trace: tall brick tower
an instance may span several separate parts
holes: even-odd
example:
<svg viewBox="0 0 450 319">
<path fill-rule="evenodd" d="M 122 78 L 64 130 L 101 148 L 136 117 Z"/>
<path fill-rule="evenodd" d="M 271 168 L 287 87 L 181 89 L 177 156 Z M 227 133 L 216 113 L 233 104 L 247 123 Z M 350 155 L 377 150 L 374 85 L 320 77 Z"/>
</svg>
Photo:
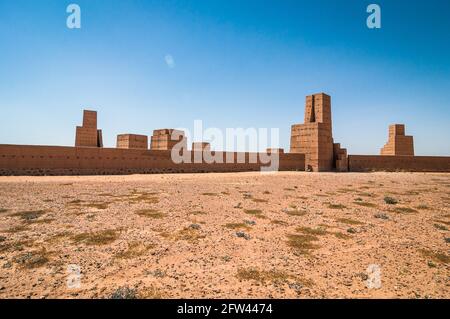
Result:
<svg viewBox="0 0 450 319">
<path fill-rule="evenodd" d="M 389 137 L 388 141 L 385 145 L 381 150 L 381 155 L 414 156 L 413 136 L 405 136 L 405 124 L 394 124 L 389 126 Z"/>
<path fill-rule="evenodd" d="M 345 149 L 341 149 L 339 144 L 334 144 L 332 134 L 331 101 L 331 96 L 322 93 L 311 95 L 306 97 L 304 124 L 297 124 L 292 126 L 291 131 L 291 144 L 290 153 L 305 153 L 306 170 L 311 171 L 330 171 L 336 169 L 340 171 L 347 171 L 347 154 Z"/>
<path fill-rule="evenodd" d="M 81 127 L 79 126 L 76 127 L 76 132 L 75 147 L 103 147 L 102 136 L 102 131 L 97 129 L 97 112 L 95 111 L 83 110 L 83 124 Z"/>
</svg>

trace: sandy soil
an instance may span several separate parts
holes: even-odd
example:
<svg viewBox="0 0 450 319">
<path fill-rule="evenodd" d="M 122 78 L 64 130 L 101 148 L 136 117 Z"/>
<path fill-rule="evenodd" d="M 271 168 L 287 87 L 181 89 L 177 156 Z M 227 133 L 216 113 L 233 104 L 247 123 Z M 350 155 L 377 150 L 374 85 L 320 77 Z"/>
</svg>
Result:
<svg viewBox="0 0 450 319">
<path fill-rule="evenodd" d="M 76 177 L 0 177 L 0 298 L 108 298 L 112 296 L 155 298 L 450 298 L 449 266 L 450 174 L 399 173 L 343 174 L 325 173 L 281 172 L 276 174 L 243 173 Z"/>
</svg>

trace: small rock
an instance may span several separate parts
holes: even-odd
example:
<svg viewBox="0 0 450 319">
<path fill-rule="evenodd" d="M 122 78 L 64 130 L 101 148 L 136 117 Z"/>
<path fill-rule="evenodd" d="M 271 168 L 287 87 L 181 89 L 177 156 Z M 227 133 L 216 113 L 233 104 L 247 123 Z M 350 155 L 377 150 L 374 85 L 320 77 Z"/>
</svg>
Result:
<svg viewBox="0 0 450 319">
<path fill-rule="evenodd" d="M 446 237 L 445 240 L 446 243 L 450 243 L 450 237 Z"/>
<path fill-rule="evenodd" d="M 241 232 L 236 232 L 236 236 L 240 238 L 243 238 L 247 240 L 248 240 L 252 238 L 247 234 L 244 232 L 239 231 Z"/>
<path fill-rule="evenodd" d="M 254 221 L 248 220 L 244 220 L 244 223 L 250 225 L 256 225 L 256 222 Z"/>
<path fill-rule="evenodd" d="M 374 217 L 379 219 L 388 220 L 389 218 L 387 214 L 383 213 L 378 213 L 374 215 Z"/>
<path fill-rule="evenodd" d="M 7 262 L 3 264 L 3 268 L 5 269 L 13 267 L 12 266 L 11 262 L 7 261 Z"/>
<path fill-rule="evenodd" d="M 238 203 L 238 204 L 233 207 L 237 209 L 243 208 L 242 207 L 242 203 Z"/>
<path fill-rule="evenodd" d="M 202 227 L 201 226 L 197 224 L 192 224 L 188 227 L 192 229 L 198 230 Z"/>
<path fill-rule="evenodd" d="M 353 234 L 357 233 L 356 229 L 352 228 L 348 228 L 347 231 L 349 233 Z"/>
</svg>

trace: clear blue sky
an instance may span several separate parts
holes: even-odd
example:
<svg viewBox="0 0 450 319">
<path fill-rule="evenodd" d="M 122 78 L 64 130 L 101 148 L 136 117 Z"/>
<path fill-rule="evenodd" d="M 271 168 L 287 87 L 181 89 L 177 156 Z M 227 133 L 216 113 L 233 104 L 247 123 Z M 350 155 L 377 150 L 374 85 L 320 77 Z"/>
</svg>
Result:
<svg viewBox="0 0 450 319">
<path fill-rule="evenodd" d="M 99 127 L 103 129 L 105 146 L 113 146 L 118 133 L 134 133 L 151 135 L 152 129 L 170 127 L 192 127 L 194 119 L 202 119 L 205 127 L 280 127 L 281 147 L 289 148 L 290 124 L 303 122 L 305 95 L 324 91 L 332 96 L 334 138 L 353 154 L 377 154 L 387 139 L 388 125 L 392 123 L 406 123 L 408 134 L 414 135 L 417 155 L 450 155 L 450 1 L 424 0 L 267 1 L 257 0 L 128 1 L 74 0 L 0 0 L 0 143 L 21 144 L 74 145 L 75 125 L 80 125 L 82 108 L 99 110 Z M 366 27 L 366 6 L 371 3 L 380 3 L 382 11 L 382 29 L 372 31 Z M 66 6 L 71 3 L 79 4 L 82 11 L 82 29 L 72 31 L 66 27 Z M 171 68 L 164 60 L 169 53 L 176 64 Z"/>
</svg>

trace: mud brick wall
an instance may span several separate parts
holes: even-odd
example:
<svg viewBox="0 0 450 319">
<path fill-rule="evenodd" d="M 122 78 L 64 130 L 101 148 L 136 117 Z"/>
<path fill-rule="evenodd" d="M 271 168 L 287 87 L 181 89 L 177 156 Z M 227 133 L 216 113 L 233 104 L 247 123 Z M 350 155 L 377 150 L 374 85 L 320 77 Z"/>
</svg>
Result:
<svg viewBox="0 0 450 319">
<path fill-rule="evenodd" d="M 148 138 L 146 135 L 126 134 L 121 134 L 117 136 L 117 145 L 116 143 L 117 148 L 130 149 L 143 149 L 147 150 L 148 148 Z"/>
<path fill-rule="evenodd" d="M 230 157 L 234 159 L 235 163 L 216 163 L 208 164 L 203 161 L 193 164 L 194 152 L 188 152 L 192 163 L 175 164 L 171 158 L 171 151 L 166 150 L 160 151 L 131 149 L 77 147 L 41 146 L 0 145 L 0 175 L 32 175 L 36 176 L 49 175 L 108 175 L 131 174 L 160 173 L 179 173 L 226 172 L 259 171 L 262 166 L 268 166 L 259 161 L 255 163 L 249 163 L 250 156 L 259 155 L 254 153 L 212 152 L 219 155 L 223 158 Z M 279 154 L 279 170 L 294 170 L 303 171 L 305 167 L 305 159 L 304 154 Z M 236 163 L 237 156 L 244 156 L 245 163 Z"/>
<path fill-rule="evenodd" d="M 420 172 L 450 172 L 450 157 L 417 156 L 381 156 L 353 155 L 349 155 L 348 158 L 349 171 L 355 172 L 374 171 L 397 171 Z"/>
</svg>

